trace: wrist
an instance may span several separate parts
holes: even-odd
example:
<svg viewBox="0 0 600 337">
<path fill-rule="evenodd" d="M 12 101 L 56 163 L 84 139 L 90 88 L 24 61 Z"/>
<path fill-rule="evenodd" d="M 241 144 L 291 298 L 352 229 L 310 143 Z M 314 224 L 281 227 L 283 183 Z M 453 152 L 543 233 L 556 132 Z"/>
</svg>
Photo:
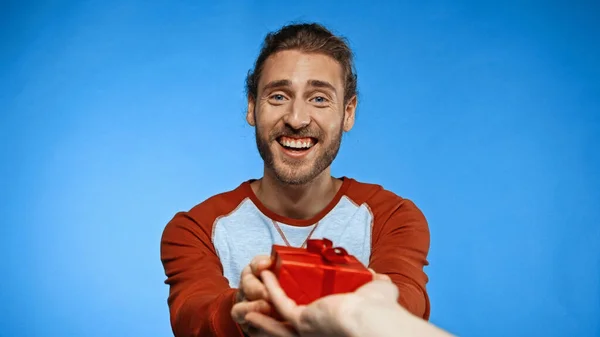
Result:
<svg viewBox="0 0 600 337">
<path fill-rule="evenodd" d="M 347 337 L 357 337 L 364 336 L 363 331 L 363 326 L 365 310 L 369 310 L 363 298 L 353 296 L 344 301 L 341 312 L 341 316 L 339 320 L 342 336 Z"/>
<path fill-rule="evenodd" d="M 394 336 L 408 328 L 407 332 L 411 330 L 412 321 L 407 317 L 408 312 L 404 310 L 395 303 L 391 304 L 365 300 L 360 300 L 348 307 L 347 319 L 343 321 L 344 337 L 362 337 L 366 336 L 377 337 L 381 337 Z"/>
</svg>

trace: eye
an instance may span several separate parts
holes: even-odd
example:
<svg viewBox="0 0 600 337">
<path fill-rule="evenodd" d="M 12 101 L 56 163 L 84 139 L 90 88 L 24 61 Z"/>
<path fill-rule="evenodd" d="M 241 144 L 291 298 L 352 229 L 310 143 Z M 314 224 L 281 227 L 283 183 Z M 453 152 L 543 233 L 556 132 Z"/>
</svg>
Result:
<svg viewBox="0 0 600 337">
<path fill-rule="evenodd" d="M 269 97 L 272 98 L 270 99 L 277 101 L 283 101 L 285 98 L 285 96 L 281 94 L 275 94 Z"/>
<path fill-rule="evenodd" d="M 317 96 L 311 99 L 316 103 L 321 104 L 328 102 L 328 101 L 325 97 L 321 96 Z"/>
</svg>

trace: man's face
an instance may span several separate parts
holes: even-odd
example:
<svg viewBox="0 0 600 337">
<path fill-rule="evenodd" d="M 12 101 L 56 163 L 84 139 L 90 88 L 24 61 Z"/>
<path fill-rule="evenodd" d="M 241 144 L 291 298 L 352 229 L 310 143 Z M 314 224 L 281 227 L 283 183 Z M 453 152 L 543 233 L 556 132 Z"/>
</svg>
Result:
<svg viewBox="0 0 600 337">
<path fill-rule="evenodd" d="M 247 119 L 250 124 L 256 127 L 256 140 L 259 152 L 267 168 L 282 182 L 295 185 L 305 184 L 313 179 L 330 166 L 339 151 L 343 131 L 349 131 L 353 126 L 356 101 L 354 97 L 344 106 L 344 87 L 342 67 L 333 58 L 320 54 L 308 54 L 293 50 L 277 52 L 266 60 L 258 85 L 256 101 L 249 99 Z"/>
</svg>

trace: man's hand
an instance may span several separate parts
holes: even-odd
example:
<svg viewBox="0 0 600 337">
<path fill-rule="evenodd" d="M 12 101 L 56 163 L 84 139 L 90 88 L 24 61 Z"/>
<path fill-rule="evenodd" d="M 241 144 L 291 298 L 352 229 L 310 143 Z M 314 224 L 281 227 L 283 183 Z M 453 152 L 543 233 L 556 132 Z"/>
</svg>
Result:
<svg viewBox="0 0 600 337">
<path fill-rule="evenodd" d="M 284 293 L 274 275 L 270 271 L 265 271 L 261 275 L 273 305 L 279 313 L 293 328 L 286 325 L 256 311 L 247 313 L 246 320 L 271 336 L 283 337 L 312 336 L 344 337 L 353 335 L 356 316 L 354 313 L 372 304 L 390 306 L 397 305 L 398 290 L 396 286 L 392 284 L 388 276 L 372 272 L 375 280 L 360 288 L 353 293 L 329 295 L 306 306 L 298 305 Z"/>
<path fill-rule="evenodd" d="M 268 269 L 271 264 L 271 260 L 269 256 L 256 256 L 243 270 L 241 274 L 240 281 L 236 298 L 236 302 L 232 308 L 231 314 L 234 321 L 240 325 L 245 334 L 253 337 L 258 335 L 258 331 L 250 326 L 246 320 L 246 315 L 251 312 L 261 313 L 265 315 L 269 315 L 274 312 L 268 300 L 269 296 L 265 286 L 259 277 L 262 271 Z"/>
</svg>

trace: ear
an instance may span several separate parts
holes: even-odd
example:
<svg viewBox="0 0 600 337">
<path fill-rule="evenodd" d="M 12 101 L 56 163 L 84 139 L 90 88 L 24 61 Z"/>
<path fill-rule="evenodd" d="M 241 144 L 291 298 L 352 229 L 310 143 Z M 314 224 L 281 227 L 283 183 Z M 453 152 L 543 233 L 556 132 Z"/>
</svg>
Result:
<svg viewBox="0 0 600 337">
<path fill-rule="evenodd" d="M 355 114 L 357 103 L 357 97 L 353 96 L 346 105 L 345 108 L 345 112 L 343 124 L 343 129 L 346 133 L 347 132 L 351 130 L 354 124 L 355 118 Z"/>
<path fill-rule="evenodd" d="M 255 126 L 256 123 L 255 118 L 254 108 L 255 110 L 255 101 L 252 95 L 248 95 L 247 113 L 246 118 L 247 121 L 249 125 L 254 126 Z"/>
</svg>

